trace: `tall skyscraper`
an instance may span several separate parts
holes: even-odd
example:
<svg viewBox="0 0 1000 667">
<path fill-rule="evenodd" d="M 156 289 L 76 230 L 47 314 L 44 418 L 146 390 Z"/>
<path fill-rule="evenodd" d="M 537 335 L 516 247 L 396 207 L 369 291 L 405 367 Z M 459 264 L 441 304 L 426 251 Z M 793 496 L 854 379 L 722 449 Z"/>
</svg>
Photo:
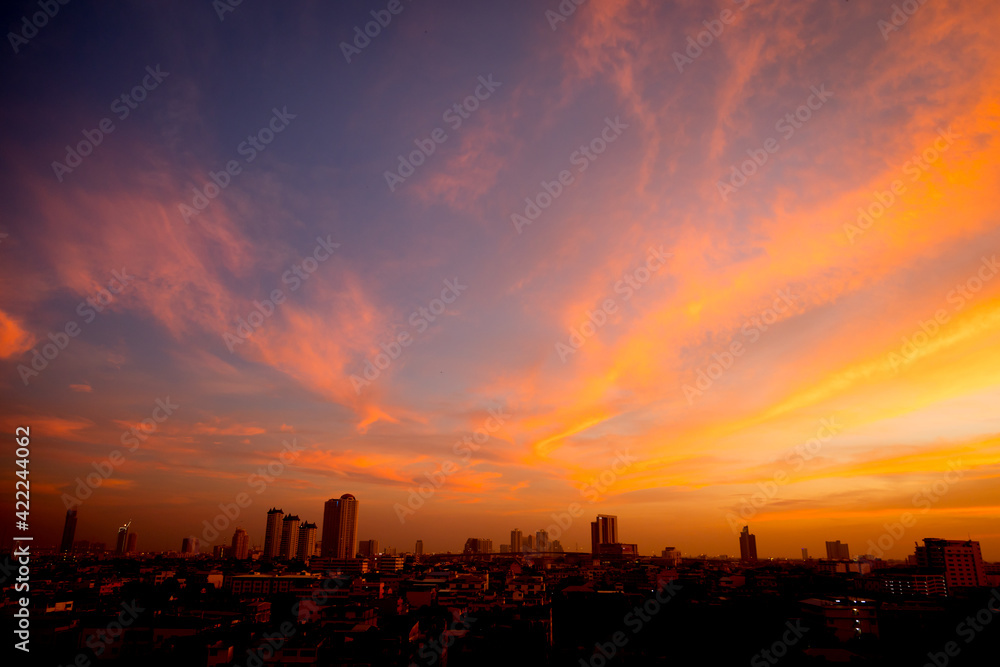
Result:
<svg viewBox="0 0 1000 667">
<path fill-rule="evenodd" d="M 325 503 L 324 510 L 321 557 L 328 558 L 355 558 L 357 551 L 357 530 L 358 502 L 354 495 L 348 493 L 343 495 L 338 499 L 330 499 Z"/>
<path fill-rule="evenodd" d="M 65 520 L 60 550 L 63 554 L 72 551 L 73 544 L 77 522 L 77 509 L 67 510 Z"/>
<path fill-rule="evenodd" d="M 129 519 L 123 526 L 119 528 L 117 536 L 115 551 L 115 555 L 125 555 L 127 552 L 127 544 L 129 529 L 131 522 Z"/>
<path fill-rule="evenodd" d="M 826 547 L 827 559 L 834 560 L 850 560 L 849 545 L 845 543 L 842 544 L 839 540 L 835 541 L 826 541 Z"/>
<path fill-rule="evenodd" d="M 522 533 L 520 529 L 513 529 L 510 534 L 510 552 L 514 553 L 518 553 L 522 551 Z"/>
<path fill-rule="evenodd" d="M 284 516 L 283 510 L 272 507 L 267 514 L 267 520 L 264 545 L 262 557 L 266 560 L 271 560 L 278 557 L 281 543 L 282 523 Z"/>
<path fill-rule="evenodd" d="M 809 558 L 808 553 L 808 549 L 806 548 L 802 548 L 801 550 L 802 556 L 802 560 L 808 560 Z"/>
<path fill-rule="evenodd" d="M 127 540 L 126 553 L 129 554 L 133 554 L 137 552 L 137 534 L 134 532 L 129 532 Z"/>
<path fill-rule="evenodd" d="M 603 544 L 618 544 L 617 520 L 617 516 L 611 515 L 598 515 L 596 521 L 591 522 L 591 533 L 592 555 L 597 556 L 600 552 L 600 546 Z"/>
<path fill-rule="evenodd" d="M 535 549 L 534 540 L 534 536 L 528 534 L 522 538 L 523 551 L 528 552 L 533 552 Z"/>
<path fill-rule="evenodd" d="M 360 542 L 358 546 L 358 552 L 361 556 L 368 557 L 373 557 L 380 554 L 379 545 L 379 541 L 375 538 L 370 540 L 365 540 Z"/>
<path fill-rule="evenodd" d="M 244 529 L 240 528 L 236 528 L 231 541 L 232 557 L 241 560 L 245 560 L 249 554 L 249 540 L 248 535 Z"/>
<path fill-rule="evenodd" d="M 200 542 L 198 538 L 192 537 L 183 538 L 181 551 L 182 555 L 198 555 L 200 552 Z"/>
<path fill-rule="evenodd" d="M 966 540 L 951 540 L 936 538 L 923 538 L 924 546 L 916 546 L 916 560 L 919 567 L 943 571 L 949 593 L 956 587 L 983 587 L 988 585 L 985 568 L 982 557 L 980 543 L 976 541 Z"/>
<path fill-rule="evenodd" d="M 299 560 L 306 561 L 313 557 L 315 550 L 317 527 L 315 523 L 304 522 L 299 528 L 297 557 Z"/>
<path fill-rule="evenodd" d="M 757 561 L 757 552 L 756 539 L 755 535 L 749 533 L 749 529 L 747 524 L 743 529 L 740 535 L 740 546 L 741 560 L 746 563 L 753 563 Z"/>
<path fill-rule="evenodd" d="M 291 560 L 297 556 L 300 521 L 298 515 L 288 515 L 283 518 L 282 525 L 279 553 L 279 558 L 283 560 Z"/>
<path fill-rule="evenodd" d="M 538 530 L 536 533 L 536 550 L 540 552 L 547 552 L 551 550 L 551 546 L 549 542 L 548 534 L 546 530 Z"/>
<path fill-rule="evenodd" d="M 418 540 L 416 541 L 415 550 L 415 555 L 419 556 L 423 555 L 423 544 L 422 540 Z"/>
</svg>

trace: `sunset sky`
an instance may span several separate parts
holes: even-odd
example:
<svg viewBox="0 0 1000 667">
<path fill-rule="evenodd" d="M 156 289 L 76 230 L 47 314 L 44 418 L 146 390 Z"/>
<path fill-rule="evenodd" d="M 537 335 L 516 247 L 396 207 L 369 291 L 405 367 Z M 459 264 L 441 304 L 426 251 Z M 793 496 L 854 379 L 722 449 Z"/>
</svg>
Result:
<svg viewBox="0 0 1000 667">
<path fill-rule="evenodd" d="M 1000 560 L 1000 128 L 1000 16 L 993 3 L 932 0 L 895 16 L 891 1 L 810 3 L 588 0 L 564 18 L 556 1 L 489 3 L 434 2 L 242 3 L 226 13 L 206 1 L 102 6 L 68 3 L 25 43 L 3 45 L 0 245 L 0 383 L 3 431 L 30 426 L 32 514 L 35 541 L 57 544 L 69 495 L 112 456 L 120 457 L 107 479 L 80 503 L 76 538 L 114 543 L 116 527 L 131 518 L 140 550 L 177 549 L 242 492 L 253 500 L 213 543 L 227 543 L 238 524 L 262 544 L 266 511 L 273 505 L 320 524 L 325 500 L 352 492 L 359 500 L 359 537 L 404 550 L 459 551 L 469 536 L 506 542 L 513 527 L 532 534 L 576 502 L 583 512 L 559 538 L 565 548 L 589 549 L 589 523 L 597 513 L 618 514 L 620 537 L 647 555 L 673 545 L 686 554 L 739 554 L 738 528 L 748 521 L 762 557 L 823 555 L 824 540 L 847 541 L 856 556 L 909 511 L 916 519 L 885 553 L 903 559 L 923 537 L 979 539 L 986 560 Z M 351 44 L 373 13 L 392 18 L 361 49 Z M 4 8 L 6 31 L 20 31 L 35 2 Z M 411 514 L 407 502 L 422 483 L 427 497 Z M 12 453 L 2 473 L 13 487 Z"/>
</svg>

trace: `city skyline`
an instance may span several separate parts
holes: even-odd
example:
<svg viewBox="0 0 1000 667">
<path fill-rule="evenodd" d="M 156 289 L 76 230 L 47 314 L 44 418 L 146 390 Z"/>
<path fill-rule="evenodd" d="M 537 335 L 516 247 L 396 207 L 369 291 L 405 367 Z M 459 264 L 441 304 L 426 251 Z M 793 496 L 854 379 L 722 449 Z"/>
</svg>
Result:
<svg viewBox="0 0 1000 667">
<path fill-rule="evenodd" d="M 985 2 L 925 3 L 899 23 L 894 0 L 773 5 L 750 2 L 592 2 L 554 20 L 538 4 L 407 6 L 364 47 L 345 48 L 378 9 L 355 3 L 288 8 L 242 5 L 220 18 L 210 4 L 130 5 L 117 14 L 71 2 L 43 27 L 30 26 L 38 5 L 8 8 L 8 30 L 39 33 L 8 48 L 2 118 L 10 141 L 1 158 L 6 214 L 0 222 L 0 377 L 6 433 L 25 426 L 45 444 L 30 459 L 32 531 L 37 542 L 61 547 L 67 509 L 79 510 L 76 538 L 116 545 L 118 527 L 131 518 L 141 550 L 177 550 L 185 536 L 206 547 L 226 544 L 238 524 L 262 544 L 268 507 L 281 508 L 321 527 L 322 504 L 347 488 L 364 502 L 362 538 L 457 552 L 471 535 L 504 543 L 517 525 L 532 542 L 578 504 L 561 545 L 589 545 L 588 523 L 600 513 L 619 517 L 622 543 L 649 555 L 671 544 L 685 552 L 732 554 L 742 526 L 752 524 L 762 558 L 822 552 L 828 539 L 900 559 L 921 536 L 974 537 L 988 555 L 1000 552 L 1000 263 L 1000 226 L 992 199 L 1000 180 L 1000 138 L 995 117 L 1000 58 L 992 44 L 1000 18 Z"/>
</svg>

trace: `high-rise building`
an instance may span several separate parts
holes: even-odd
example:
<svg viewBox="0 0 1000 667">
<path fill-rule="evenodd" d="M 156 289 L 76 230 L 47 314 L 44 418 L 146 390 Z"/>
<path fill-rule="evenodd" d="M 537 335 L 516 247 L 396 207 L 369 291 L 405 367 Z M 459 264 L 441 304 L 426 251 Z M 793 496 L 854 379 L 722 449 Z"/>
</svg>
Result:
<svg viewBox="0 0 1000 667">
<path fill-rule="evenodd" d="M 184 555 L 196 555 L 200 553 L 200 542 L 198 538 L 192 537 L 183 538 L 181 552 Z"/>
<path fill-rule="evenodd" d="M 324 510 L 322 541 L 322 557 L 327 558 L 355 558 L 357 551 L 357 534 L 358 502 L 354 495 L 347 493 L 336 499 L 330 499 L 325 503 Z"/>
<path fill-rule="evenodd" d="M 510 534 L 510 552 L 514 553 L 518 553 L 522 551 L 522 533 L 520 529 L 513 529 Z"/>
<path fill-rule="evenodd" d="M 832 560 L 850 560 L 849 545 L 838 540 L 836 541 L 826 541 L 826 547 L 827 559 Z"/>
<path fill-rule="evenodd" d="M 485 538 L 468 538 L 463 549 L 463 554 L 488 554 L 492 553 L 492 540 Z"/>
<path fill-rule="evenodd" d="M 802 548 L 801 550 L 802 556 L 802 560 L 808 560 L 809 558 L 808 553 L 808 549 L 806 548 Z"/>
<path fill-rule="evenodd" d="M 71 509 L 66 512 L 63 535 L 62 536 L 60 551 L 66 553 L 72 551 L 77 521 L 77 510 Z"/>
<path fill-rule="evenodd" d="M 297 558 L 303 561 L 307 561 L 312 558 L 315 552 L 316 535 L 318 529 L 315 523 L 305 522 L 299 528 Z"/>
<path fill-rule="evenodd" d="M 263 559 L 270 560 L 277 558 L 280 552 L 282 525 L 284 515 L 283 511 L 272 507 L 267 514 L 267 520 L 263 553 Z"/>
<path fill-rule="evenodd" d="M 592 555 L 596 556 L 600 554 L 602 544 L 618 544 L 617 516 L 611 515 L 598 515 L 596 521 L 591 522 L 591 535 Z"/>
<path fill-rule="evenodd" d="M 510 553 L 510 545 L 508 544 L 500 544 L 500 553 L 502 554 L 506 554 Z"/>
<path fill-rule="evenodd" d="M 137 552 L 137 533 L 129 532 L 127 540 L 126 551 L 127 554 L 132 554 Z"/>
<path fill-rule="evenodd" d="M 129 519 L 124 525 L 119 528 L 117 536 L 115 551 L 115 555 L 125 555 L 127 552 L 127 544 L 129 529 L 131 522 Z"/>
<path fill-rule="evenodd" d="M 523 547 L 523 552 L 533 552 L 535 549 L 534 538 L 535 537 L 529 534 L 524 537 L 522 541 Z"/>
<path fill-rule="evenodd" d="M 953 588 L 970 587 L 983 587 L 988 585 L 987 578 L 979 541 L 963 540 L 949 540 L 937 538 L 923 538 L 924 546 L 916 546 L 916 560 L 919 567 L 944 572 L 947 587 L 950 595 Z"/>
<path fill-rule="evenodd" d="M 291 560 L 297 556 L 298 548 L 298 538 L 300 523 L 299 516 L 291 514 L 284 517 L 282 521 L 281 537 L 278 557 L 283 560 Z"/>
<path fill-rule="evenodd" d="M 537 530 L 536 535 L 535 546 L 537 551 L 542 552 L 547 552 L 551 550 L 551 546 L 549 542 L 548 534 L 546 530 Z"/>
<path fill-rule="evenodd" d="M 423 544 L 422 540 L 418 540 L 416 541 L 415 550 L 415 555 L 419 556 L 423 555 L 424 551 L 423 550 Z"/>
<path fill-rule="evenodd" d="M 379 541 L 376 539 L 367 540 L 361 541 L 358 546 L 358 553 L 364 557 L 373 557 L 380 554 L 379 545 Z"/>
<path fill-rule="evenodd" d="M 747 524 L 743 529 L 740 535 L 740 545 L 741 561 L 748 563 L 753 563 L 757 561 L 757 551 L 756 538 L 754 534 L 749 533 L 749 529 Z"/>
<path fill-rule="evenodd" d="M 246 560 L 249 554 L 249 540 L 248 535 L 244 529 L 240 528 L 236 528 L 231 541 L 231 556 L 238 560 Z"/>
</svg>

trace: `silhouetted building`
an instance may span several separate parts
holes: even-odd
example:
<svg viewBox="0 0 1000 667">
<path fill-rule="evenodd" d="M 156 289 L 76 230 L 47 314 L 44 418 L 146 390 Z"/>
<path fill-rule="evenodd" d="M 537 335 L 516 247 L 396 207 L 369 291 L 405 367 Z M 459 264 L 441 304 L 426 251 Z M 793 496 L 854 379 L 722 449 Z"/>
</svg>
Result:
<svg viewBox="0 0 1000 667">
<path fill-rule="evenodd" d="M 324 510 L 321 556 L 325 558 L 345 559 L 354 558 L 357 552 L 357 534 L 358 502 L 353 494 L 344 494 L 338 499 L 330 499 L 325 503 Z"/>
<path fill-rule="evenodd" d="M 241 528 L 237 528 L 232 536 L 230 556 L 238 560 L 246 560 L 249 554 L 249 540 L 248 535 L 245 530 Z"/>
<path fill-rule="evenodd" d="M 181 553 L 184 555 L 196 555 L 200 553 L 200 542 L 198 538 L 192 537 L 187 538 L 183 538 L 182 542 Z"/>
<path fill-rule="evenodd" d="M 376 539 L 367 540 L 361 541 L 358 546 L 358 553 L 363 557 L 373 557 L 379 554 L 379 541 Z"/>
<path fill-rule="evenodd" d="M 756 538 L 754 534 L 750 534 L 748 526 L 744 526 L 740 535 L 740 545 L 741 561 L 748 563 L 753 563 L 757 561 L 757 551 Z"/>
<path fill-rule="evenodd" d="M 551 548 L 547 531 L 543 530 L 540 530 L 536 532 L 535 548 L 539 552 L 549 552 Z"/>
<path fill-rule="evenodd" d="M 282 523 L 281 536 L 279 552 L 279 558 L 283 560 L 291 560 L 297 556 L 298 548 L 298 540 L 300 521 L 298 515 L 288 515 L 283 518 Z"/>
<path fill-rule="evenodd" d="M 127 544 L 129 529 L 131 521 L 127 521 L 123 526 L 119 528 L 117 536 L 115 551 L 115 555 L 123 555 L 127 553 Z"/>
<path fill-rule="evenodd" d="M 492 553 L 492 540 L 483 538 L 468 538 L 463 549 L 463 554 L 488 554 Z"/>
<path fill-rule="evenodd" d="M 510 534 L 510 552 L 515 553 L 521 552 L 523 547 L 522 542 L 522 533 L 520 529 L 513 529 Z"/>
<path fill-rule="evenodd" d="M 923 538 L 924 546 L 916 546 L 916 560 L 919 567 L 943 571 L 949 591 L 957 587 L 978 587 L 989 586 L 982 557 L 979 541 L 948 540 L 937 538 Z"/>
<path fill-rule="evenodd" d="M 804 619 L 811 628 L 831 633 L 841 643 L 866 637 L 878 639 L 879 631 L 877 616 L 876 602 L 872 599 L 848 597 L 833 597 L 831 598 L 810 598 L 800 602 Z"/>
<path fill-rule="evenodd" d="M 806 548 L 802 548 L 801 550 L 802 556 L 802 560 L 808 560 L 809 558 L 808 553 L 808 549 Z"/>
<path fill-rule="evenodd" d="M 318 529 L 317 524 L 307 522 L 300 525 L 299 530 L 297 558 L 306 562 L 313 557 L 315 553 L 316 536 Z"/>
<path fill-rule="evenodd" d="M 613 544 L 618 542 L 617 516 L 611 515 L 598 515 L 596 520 L 591 523 L 591 537 L 592 555 L 597 556 L 600 554 L 600 547 L 604 544 Z"/>
<path fill-rule="evenodd" d="M 827 559 L 834 560 L 850 560 L 849 548 L 848 544 L 844 543 L 843 544 L 838 540 L 836 541 L 826 541 L 826 547 Z"/>
<path fill-rule="evenodd" d="M 73 544 L 77 522 L 77 509 L 67 510 L 65 520 L 60 550 L 63 553 L 67 553 L 73 550 Z"/>
<path fill-rule="evenodd" d="M 419 556 L 423 555 L 424 551 L 423 550 L 423 544 L 422 540 L 418 540 L 416 541 L 415 550 L 415 555 Z"/>
<path fill-rule="evenodd" d="M 133 532 L 129 532 L 127 540 L 126 551 L 127 554 L 132 554 L 137 552 L 137 534 Z"/>
<path fill-rule="evenodd" d="M 277 558 L 280 552 L 282 525 L 284 515 L 283 511 L 272 507 L 267 514 L 267 520 L 263 553 L 263 559 L 270 560 Z"/>
</svg>

